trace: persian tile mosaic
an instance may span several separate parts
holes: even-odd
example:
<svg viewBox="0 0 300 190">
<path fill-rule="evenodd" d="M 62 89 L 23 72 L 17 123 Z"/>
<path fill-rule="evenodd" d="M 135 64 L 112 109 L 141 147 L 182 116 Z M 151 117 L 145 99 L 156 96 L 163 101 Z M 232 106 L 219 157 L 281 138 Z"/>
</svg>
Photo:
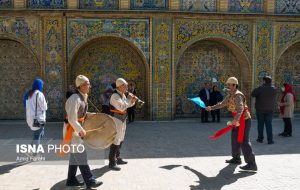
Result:
<svg viewBox="0 0 300 190">
<path fill-rule="evenodd" d="M 169 0 L 130 0 L 130 7 L 131 9 L 142 10 L 164 10 L 168 9 L 169 4 Z"/>
<path fill-rule="evenodd" d="M 79 9 L 84 9 L 101 10 L 118 10 L 119 8 L 119 0 L 79 0 Z"/>
<path fill-rule="evenodd" d="M 216 0 L 181 0 L 181 10 L 183 11 L 200 12 L 216 12 L 217 8 L 217 5 Z"/>
<path fill-rule="evenodd" d="M 62 9 L 67 8 L 66 0 L 27 0 L 27 7 L 33 9 Z"/>
<path fill-rule="evenodd" d="M 275 0 L 275 12 L 278 14 L 300 14 L 300 0 Z"/>
<path fill-rule="evenodd" d="M 8 8 L 13 8 L 13 0 L 0 0 L 0 9 L 5 8 L 3 9 Z"/>
<path fill-rule="evenodd" d="M 245 13 L 261 13 L 263 12 L 263 8 L 264 2 L 263 0 L 227 0 L 229 1 L 228 5 L 229 7 L 228 11 L 230 12 Z"/>
</svg>

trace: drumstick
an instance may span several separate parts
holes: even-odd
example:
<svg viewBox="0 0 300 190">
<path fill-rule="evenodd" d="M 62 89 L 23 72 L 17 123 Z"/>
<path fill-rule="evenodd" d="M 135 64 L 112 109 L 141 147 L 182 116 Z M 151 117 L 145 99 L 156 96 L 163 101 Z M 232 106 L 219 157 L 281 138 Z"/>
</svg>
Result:
<svg viewBox="0 0 300 190">
<path fill-rule="evenodd" d="M 87 130 L 86 133 L 98 130 L 102 129 L 101 128 L 97 128 L 95 129 Z M 99 125 L 100 126 L 104 125 L 107 121 L 104 122 Z"/>
<path fill-rule="evenodd" d="M 100 128 L 96 128 L 98 129 L 93 129 L 86 131 L 86 133 L 91 132 L 98 130 L 100 130 Z"/>
<path fill-rule="evenodd" d="M 87 130 L 86 133 L 91 132 L 98 130 L 103 130 L 99 128 L 97 128 L 95 129 Z M 81 137 L 81 139 L 84 139 L 84 137 Z"/>
</svg>

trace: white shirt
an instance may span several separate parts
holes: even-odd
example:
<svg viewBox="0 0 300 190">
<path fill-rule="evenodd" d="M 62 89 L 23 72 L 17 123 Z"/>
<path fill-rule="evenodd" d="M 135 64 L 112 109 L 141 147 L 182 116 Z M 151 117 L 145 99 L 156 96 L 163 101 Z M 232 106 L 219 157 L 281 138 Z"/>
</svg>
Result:
<svg viewBox="0 0 300 190">
<path fill-rule="evenodd" d="M 29 97 L 26 101 L 26 120 L 29 127 L 34 131 L 39 129 L 41 129 L 37 127 L 33 127 L 33 121 L 35 118 L 39 121 L 46 121 L 46 117 L 47 103 L 46 101 L 43 93 L 37 90 L 36 89 L 31 97 Z M 37 116 L 35 117 L 36 101 L 37 92 L 39 95 L 38 94 L 37 105 Z"/>
<path fill-rule="evenodd" d="M 82 139 L 79 135 L 79 132 L 83 130 L 83 128 L 80 122 L 78 122 L 78 111 L 82 103 L 82 101 L 78 93 L 75 93 L 68 98 L 65 105 L 65 109 L 67 113 L 68 117 L 68 121 L 71 126 L 73 127 L 74 131 L 72 134 L 72 137 L 71 144 L 75 146 L 81 145 L 83 144 L 83 140 Z M 67 124 L 65 123 L 64 122 L 63 132 L 63 136 L 65 136 L 67 128 Z M 79 91 L 80 93 L 83 97 L 85 102 L 87 102 L 88 95 L 86 94 L 84 94 Z M 87 112 L 86 115 L 87 118 L 93 114 L 94 113 Z M 76 147 L 72 152 L 74 153 L 78 153 Z"/>
<path fill-rule="evenodd" d="M 78 121 L 78 111 L 80 107 L 81 100 L 79 95 L 76 93 L 67 99 L 65 106 L 65 109 L 67 113 L 68 117 L 68 122 L 70 123 L 74 130 L 76 135 L 81 131 L 83 130 L 82 126 Z"/>
<path fill-rule="evenodd" d="M 127 99 L 124 93 L 121 99 L 120 96 L 120 95 L 116 93 L 113 93 L 110 99 L 110 104 L 116 109 L 120 111 L 124 111 L 128 109 L 127 108 L 131 107 L 136 103 L 132 103 L 128 98 Z M 121 94 L 120 91 L 119 93 Z"/>
<path fill-rule="evenodd" d="M 129 99 L 128 100 L 124 94 L 123 93 L 122 99 L 119 94 L 115 93 L 113 93 L 110 99 L 110 104 L 116 109 L 120 111 L 124 111 L 128 108 L 133 106 L 136 103 L 132 103 Z M 113 144 L 118 145 L 124 140 L 126 128 L 126 122 L 122 122 L 122 121 L 114 117 L 113 116 L 114 122 L 115 120 L 116 126 L 117 134 Z M 118 92 L 121 94 L 119 91 Z"/>
</svg>

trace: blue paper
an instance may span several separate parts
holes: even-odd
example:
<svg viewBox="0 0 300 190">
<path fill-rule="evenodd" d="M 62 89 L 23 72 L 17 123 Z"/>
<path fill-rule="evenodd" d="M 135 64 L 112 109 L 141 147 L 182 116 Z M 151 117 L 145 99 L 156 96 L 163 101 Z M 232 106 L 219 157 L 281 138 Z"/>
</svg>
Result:
<svg viewBox="0 0 300 190">
<path fill-rule="evenodd" d="M 201 107 L 205 109 L 206 107 L 205 103 L 199 98 L 201 97 L 196 97 L 194 98 L 187 98 L 190 100 Z"/>
</svg>

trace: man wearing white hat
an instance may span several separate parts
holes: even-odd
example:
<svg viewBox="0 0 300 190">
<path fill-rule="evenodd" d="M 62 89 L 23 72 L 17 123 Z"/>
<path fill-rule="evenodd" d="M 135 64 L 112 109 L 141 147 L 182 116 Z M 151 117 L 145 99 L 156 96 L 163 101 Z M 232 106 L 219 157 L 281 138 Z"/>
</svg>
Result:
<svg viewBox="0 0 300 190">
<path fill-rule="evenodd" d="M 248 164 L 239 168 L 246 170 L 257 171 L 257 167 L 254 154 L 252 150 L 251 144 L 249 139 L 249 135 L 251 126 L 251 116 L 246 103 L 246 99 L 243 93 L 238 90 L 238 81 L 236 77 L 231 77 L 227 80 L 226 84 L 229 91 L 229 95 L 221 102 L 213 106 L 208 106 L 205 110 L 210 111 L 217 109 L 227 106 L 227 109 L 233 113 L 233 119 L 230 123 L 233 127 L 231 136 L 232 156 L 233 158 L 229 160 L 226 160 L 226 163 L 235 164 L 241 164 L 241 157 L 240 159 L 241 151 L 243 152 L 245 161 Z"/>
<path fill-rule="evenodd" d="M 111 146 L 110 148 L 109 159 L 109 167 L 113 170 L 119 171 L 121 168 L 116 165 L 127 164 L 127 162 L 123 160 L 120 156 L 120 149 L 124 140 L 126 128 L 127 111 L 127 108 L 134 106 L 135 103 L 137 99 L 138 98 L 129 93 L 128 97 L 126 99 L 125 93 L 127 93 L 128 89 L 128 85 L 127 81 L 122 78 L 118 78 L 116 81 L 116 89 L 112 95 L 111 94 L 110 103 L 110 111 L 113 115 L 117 128 L 117 135 L 115 140 Z"/>
<path fill-rule="evenodd" d="M 73 145 L 80 146 L 84 147 L 82 139 L 86 134 L 86 131 L 82 128 L 82 124 L 85 118 L 92 114 L 87 112 L 88 108 L 87 97 L 88 99 L 88 94 L 90 90 L 90 83 L 88 78 L 82 75 L 78 75 L 75 82 L 76 86 L 76 93 L 72 94 L 67 100 L 65 105 L 65 109 L 67 113 L 67 120 L 65 120 L 64 129 L 64 138 L 63 145 L 71 143 Z M 66 186 L 81 186 L 85 184 L 78 181 L 76 177 L 77 168 L 79 167 L 81 173 L 87 188 L 92 188 L 100 186 L 102 182 L 96 180 L 91 171 L 89 166 L 87 162 L 87 155 L 85 149 L 82 153 L 74 152 L 70 153 L 69 167 L 68 172 L 68 176 Z"/>
</svg>

